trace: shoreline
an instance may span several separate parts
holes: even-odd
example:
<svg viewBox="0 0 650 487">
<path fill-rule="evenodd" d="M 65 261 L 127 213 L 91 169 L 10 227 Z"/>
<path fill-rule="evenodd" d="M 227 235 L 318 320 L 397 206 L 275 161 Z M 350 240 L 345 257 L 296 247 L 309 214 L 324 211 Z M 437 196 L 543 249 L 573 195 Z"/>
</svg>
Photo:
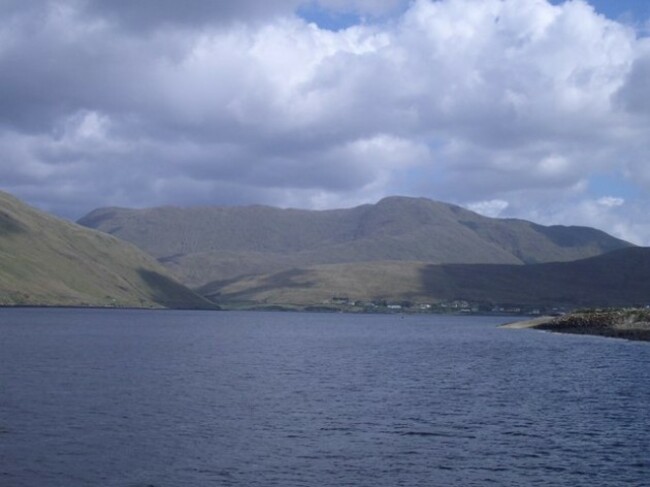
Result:
<svg viewBox="0 0 650 487">
<path fill-rule="evenodd" d="M 634 341 L 650 341 L 650 311 L 642 309 L 625 309 L 623 310 L 589 310 L 570 313 L 559 317 L 546 316 L 533 319 L 504 324 L 499 328 L 516 329 L 533 329 L 558 333 L 599 336 L 624 339 Z"/>
<path fill-rule="evenodd" d="M 555 318 L 551 316 L 543 316 L 541 317 L 519 321 L 507 323 L 499 326 L 499 328 L 516 329 L 521 329 L 536 328 L 552 321 Z"/>
</svg>

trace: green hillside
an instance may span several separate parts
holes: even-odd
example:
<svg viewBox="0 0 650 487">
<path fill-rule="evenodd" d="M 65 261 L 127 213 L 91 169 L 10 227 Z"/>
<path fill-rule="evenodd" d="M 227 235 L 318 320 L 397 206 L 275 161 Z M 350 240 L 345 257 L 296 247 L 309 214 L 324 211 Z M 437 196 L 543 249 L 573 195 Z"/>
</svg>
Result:
<svg viewBox="0 0 650 487">
<path fill-rule="evenodd" d="M 200 308 L 212 307 L 205 300 L 172 278 L 160 264 L 132 245 L 112 237 L 51 216 L 28 206 L 8 194 L 0 192 L 0 305 L 97 306 Z"/>
<path fill-rule="evenodd" d="M 250 305 L 272 304 L 306 306 L 329 304 L 336 300 L 435 303 L 463 300 L 487 306 L 497 305 L 546 307 L 553 306 L 579 307 L 584 306 L 625 306 L 650 304 L 650 248 L 629 248 L 578 261 L 527 265 L 502 265 L 468 264 L 436 265 L 419 262 L 381 262 L 325 265 L 210 283 L 198 291 L 217 302 L 225 304 L 242 303 Z"/>
<path fill-rule="evenodd" d="M 111 208 L 96 210 L 79 220 L 80 224 L 103 231 L 133 243 L 157 258 L 185 284 L 197 287 L 213 282 L 249 275 L 265 274 L 326 264 L 360 263 L 382 261 L 415 261 L 436 264 L 525 264 L 558 261 L 569 261 L 597 255 L 631 245 L 595 229 L 582 227 L 542 226 L 520 220 L 488 218 L 459 207 L 422 198 L 389 197 L 376 204 L 341 210 L 315 211 L 252 206 L 248 207 L 181 208 L 167 207 L 138 210 Z"/>
</svg>

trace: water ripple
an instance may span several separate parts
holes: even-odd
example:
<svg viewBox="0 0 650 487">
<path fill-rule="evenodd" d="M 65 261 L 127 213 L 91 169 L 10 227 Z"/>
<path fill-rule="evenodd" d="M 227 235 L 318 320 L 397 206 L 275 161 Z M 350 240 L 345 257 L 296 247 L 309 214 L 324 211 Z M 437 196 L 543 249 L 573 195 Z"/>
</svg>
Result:
<svg viewBox="0 0 650 487">
<path fill-rule="evenodd" d="M 644 486 L 650 477 L 649 346 L 620 341 L 496 329 L 497 319 L 464 317 L 414 317 L 244 313 L 142 312 L 85 310 L 0 310 L 0 458 L 0 484 L 14 487 L 52 485 L 127 487 L 174 487 L 179 485 L 268 486 L 464 486 Z"/>
</svg>

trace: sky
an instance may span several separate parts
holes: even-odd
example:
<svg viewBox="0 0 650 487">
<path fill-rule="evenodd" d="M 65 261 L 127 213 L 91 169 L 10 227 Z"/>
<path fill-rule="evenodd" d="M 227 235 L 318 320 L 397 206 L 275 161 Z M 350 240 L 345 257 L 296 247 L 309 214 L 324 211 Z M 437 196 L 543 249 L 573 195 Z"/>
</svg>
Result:
<svg viewBox="0 0 650 487">
<path fill-rule="evenodd" d="M 267 204 L 275 206 L 320 209 L 349 207 L 374 202 L 388 195 L 418 196 L 458 204 L 488 216 L 525 218 L 543 224 L 589 225 L 641 245 L 650 245 L 650 2 L 642 0 L 249 0 L 228 1 L 193 0 L 0 0 L 0 188 L 35 206 L 73 220 L 100 206 L 128 207 Z"/>
</svg>

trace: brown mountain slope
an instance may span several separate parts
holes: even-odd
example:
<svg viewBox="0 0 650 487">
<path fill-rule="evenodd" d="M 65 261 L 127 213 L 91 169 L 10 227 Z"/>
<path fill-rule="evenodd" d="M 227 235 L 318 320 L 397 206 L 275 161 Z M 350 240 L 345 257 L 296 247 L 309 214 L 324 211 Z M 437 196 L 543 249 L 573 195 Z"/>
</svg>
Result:
<svg viewBox="0 0 650 487">
<path fill-rule="evenodd" d="M 419 262 L 380 262 L 325 265 L 208 284 L 198 291 L 219 303 L 273 304 L 311 306 L 331 301 L 334 297 L 365 301 L 382 300 L 397 302 L 405 300 L 422 303 L 462 300 L 491 305 L 566 306 L 625 306 L 650 304 L 650 248 L 627 248 L 603 255 L 571 262 L 561 262 L 527 265 L 511 265 L 461 264 L 435 265 Z"/>
<path fill-rule="evenodd" d="M 59 219 L 32 208 L 6 193 L 0 192 L 0 305 L 100 306 L 206 308 L 213 307 L 199 296 L 173 279 L 159 263 L 132 245 L 105 234 L 91 230 Z"/>
<path fill-rule="evenodd" d="M 395 260 L 400 261 L 424 261 L 432 263 L 488 263 L 515 264 L 573 260 L 596 255 L 631 245 L 595 229 L 580 227 L 545 227 L 524 221 L 487 218 L 459 207 L 422 198 L 390 197 L 376 204 L 341 210 L 316 211 L 272 208 L 260 206 L 225 208 L 175 208 L 169 207 L 138 210 L 111 208 L 96 210 L 79 220 L 80 224 L 100 230 L 131 242 L 156 257 L 186 284 L 193 286 L 244 275 L 266 273 L 314 265 Z"/>
</svg>

